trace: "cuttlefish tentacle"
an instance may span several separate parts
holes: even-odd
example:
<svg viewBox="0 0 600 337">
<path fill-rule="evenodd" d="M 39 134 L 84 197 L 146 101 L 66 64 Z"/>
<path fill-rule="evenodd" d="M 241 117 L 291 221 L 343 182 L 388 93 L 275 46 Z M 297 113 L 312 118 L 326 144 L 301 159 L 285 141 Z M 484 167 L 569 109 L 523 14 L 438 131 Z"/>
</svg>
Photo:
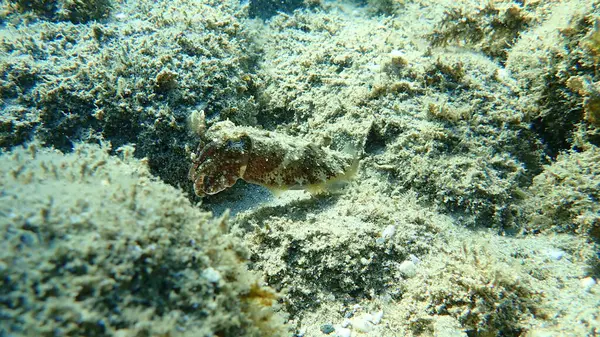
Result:
<svg viewBox="0 0 600 337">
<path fill-rule="evenodd" d="M 209 194 L 207 195 L 215 194 L 229 187 L 233 186 L 238 179 L 243 178 L 248 163 L 249 155 L 251 151 L 252 143 L 248 136 L 243 135 L 236 139 L 218 140 L 210 142 L 202 148 L 192 165 L 189 174 L 190 179 L 194 182 L 194 190 L 197 195 Z"/>
</svg>

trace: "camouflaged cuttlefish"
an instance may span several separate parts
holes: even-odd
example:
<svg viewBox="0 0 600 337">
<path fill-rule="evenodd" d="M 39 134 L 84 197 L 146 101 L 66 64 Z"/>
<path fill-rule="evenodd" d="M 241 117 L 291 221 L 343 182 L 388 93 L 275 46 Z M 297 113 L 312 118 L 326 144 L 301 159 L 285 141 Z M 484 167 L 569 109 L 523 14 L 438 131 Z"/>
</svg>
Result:
<svg viewBox="0 0 600 337">
<path fill-rule="evenodd" d="M 196 153 L 192 154 L 192 165 L 189 172 L 189 177 L 194 183 L 195 193 L 199 196 L 215 194 L 235 184 L 239 178 L 247 182 L 261 185 L 275 191 L 293 188 L 303 188 L 314 194 L 328 189 L 333 183 L 350 179 L 357 170 L 358 162 L 355 156 L 321 147 L 300 138 L 254 128 L 235 126 L 232 122 L 224 121 L 215 124 L 206 131 Z"/>
</svg>

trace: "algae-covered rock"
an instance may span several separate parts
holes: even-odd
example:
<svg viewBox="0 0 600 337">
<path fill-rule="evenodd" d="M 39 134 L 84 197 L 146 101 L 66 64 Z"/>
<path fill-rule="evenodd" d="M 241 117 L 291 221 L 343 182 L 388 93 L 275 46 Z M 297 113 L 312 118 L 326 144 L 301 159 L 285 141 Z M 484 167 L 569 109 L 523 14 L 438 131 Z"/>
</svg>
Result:
<svg viewBox="0 0 600 337">
<path fill-rule="evenodd" d="M 399 287 L 419 262 L 419 258 L 429 253 L 435 239 L 442 234 L 449 224 L 449 219 L 416 204 L 415 195 L 405 195 L 393 197 L 384 197 L 378 192 L 379 186 L 348 186 L 346 192 L 351 195 L 350 200 L 344 198 L 320 201 L 329 207 L 318 211 L 310 208 L 311 202 L 294 202 L 287 206 L 288 211 L 285 217 L 280 216 L 267 208 L 241 213 L 233 224 L 233 228 L 255 228 L 244 237 L 251 252 L 252 267 L 264 274 L 267 282 L 276 289 L 282 289 L 282 300 L 291 316 L 299 316 L 309 312 L 313 314 L 322 310 L 340 310 L 345 305 L 379 297 L 400 298 Z M 402 266 L 403 261 L 409 261 L 413 265 L 406 268 L 407 262 Z"/>
<path fill-rule="evenodd" d="M 600 197 L 599 175 L 600 171 L 600 151 L 597 147 L 593 146 L 582 152 L 569 152 L 560 154 L 555 162 L 550 165 L 540 174 L 534 178 L 533 184 L 529 190 L 531 195 L 525 205 L 525 212 L 531 229 L 546 231 L 577 233 L 600 242 L 600 206 L 597 201 Z"/>
<path fill-rule="evenodd" d="M 54 150 L 41 150 L 33 145 L 3 155 L 0 166 L 0 293 L 0 335 L 21 336 L 282 336 L 281 320 L 272 312 L 275 296 L 271 290 L 260 286 L 256 277 L 246 270 L 244 263 L 246 253 L 240 243 L 224 233 L 224 219 L 216 219 L 192 206 L 183 193 L 151 176 L 145 163 L 132 159 L 133 147 L 120 148 L 122 159 L 109 156 L 107 147 L 77 146 L 74 152 L 66 155 Z"/>
<path fill-rule="evenodd" d="M 490 57 L 505 61 L 510 46 L 518 37 L 520 33 L 528 28 L 534 19 L 531 14 L 532 8 L 527 8 L 537 6 L 537 4 L 521 6 L 516 3 L 507 2 L 497 3 L 489 2 L 484 7 L 466 6 L 462 8 L 457 6 L 448 11 L 434 31 L 428 36 L 434 46 L 439 46 L 451 44 L 462 44 L 481 51 Z"/>
<path fill-rule="evenodd" d="M 391 185 L 416 191 L 439 207 L 472 219 L 471 224 L 511 230 L 519 226 L 514 220 L 516 212 L 514 203 L 519 200 L 519 187 L 538 173 L 541 166 L 541 146 L 530 129 L 527 112 L 515 91 L 516 85 L 499 64 L 478 53 L 439 48 L 422 40 L 422 32 L 433 31 L 432 27 L 408 12 L 397 17 L 375 20 L 369 15 L 343 15 L 334 11 L 310 13 L 305 11 L 273 18 L 265 32 L 265 55 L 258 70 L 261 85 L 257 99 L 261 112 L 257 117 L 258 123 L 268 129 L 280 126 L 315 140 L 326 138 L 332 149 L 342 150 L 348 143 L 364 144 L 365 154 L 361 164 L 363 169 L 370 174 L 386 176 Z"/>
<path fill-rule="evenodd" d="M 264 19 L 268 19 L 275 15 L 279 12 L 290 13 L 304 5 L 308 5 L 313 1 L 299 0 L 248 0 L 249 9 L 249 13 L 250 17 L 254 17 Z"/>
<path fill-rule="evenodd" d="M 0 35 L 0 104 L 5 112 L 0 118 L 0 146 L 6 149 L 35 138 L 64 152 L 70 151 L 77 141 L 92 143 L 107 140 L 117 147 L 129 143 L 136 143 L 136 158 L 146 157 L 153 173 L 174 186 L 186 186 L 189 165 L 187 147 L 196 145 L 196 136 L 188 128 L 188 117 L 194 112 L 204 111 L 209 119 L 244 118 L 254 113 L 250 96 L 253 81 L 247 73 L 254 56 L 254 48 L 248 45 L 247 28 L 240 23 L 245 14 L 237 0 L 221 1 L 143 1 L 115 5 L 114 15 L 103 22 L 72 23 L 25 19 L 29 12 L 11 14 L 8 19 L 21 23 L 4 27 Z M 99 2 L 65 1 L 81 8 Z"/>
<path fill-rule="evenodd" d="M 476 245 L 464 244 L 462 249 L 440 252 L 421 269 L 418 275 L 407 282 L 405 293 L 398 310 L 406 313 L 405 319 L 412 334 L 421 335 L 440 329 L 436 321 L 441 317 L 448 316 L 453 318 L 469 336 L 519 336 L 524 329 L 527 317 L 534 316 L 543 317 L 539 303 L 541 298 L 529 283 L 535 280 L 517 268 L 503 263 L 499 259 L 499 254 L 493 254 Z M 511 268 L 511 274 L 503 272 L 506 268 Z"/>
<path fill-rule="evenodd" d="M 27 0 L 18 0 L 14 1 L 10 1 L 8 5 L 4 4 L 5 10 L 20 12 L 28 12 L 44 19 L 48 19 L 54 21 L 70 21 L 74 23 L 83 23 L 94 20 L 98 20 L 106 18 L 110 12 L 112 5 L 110 0 Z"/>
<path fill-rule="evenodd" d="M 585 147 L 584 143 L 600 144 L 596 121 L 598 88 L 596 84 L 600 78 L 597 71 L 598 61 L 595 46 L 597 27 L 595 23 L 599 14 L 598 7 L 591 2 L 566 1 L 557 5 L 547 16 L 540 25 L 524 34 L 515 43 L 508 54 L 506 68 L 516 79 L 520 88 L 521 101 L 532 107 L 528 110 L 532 117 L 531 129 L 536 132 L 543 143 L 545 152 L 553 158 L 563 151 L 576 147 Z"/>
</svg>

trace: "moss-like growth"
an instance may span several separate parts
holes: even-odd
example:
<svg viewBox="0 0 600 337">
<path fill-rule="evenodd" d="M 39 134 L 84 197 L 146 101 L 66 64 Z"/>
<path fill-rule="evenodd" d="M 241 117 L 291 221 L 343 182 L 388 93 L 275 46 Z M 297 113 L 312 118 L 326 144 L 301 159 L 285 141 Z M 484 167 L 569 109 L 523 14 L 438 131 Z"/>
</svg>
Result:
<svg viewBox="0 0 600 337">
<path fill-rule="evenodd" d="M 512 50 L 506 66 L 520 80 L 523 91 L 523 101 L 535 102 L 536 106 L 533 111 L 532 129 L 537 133 L 544 143 L 546 153 L 553 158 L 562 152 L 574 148 L 585 148 L 589 143 L 600 146 L 600 135 L 597 129 L 597 117 L 600 110 L 598 106 L 599 89 L 597 84 L 600 79 L 598 69 L 598 50 L 597 42 L 600 38 L 596 22 L 597 16 L 591 7 L 586 11 L 570 16 L 561 15 L 562 10 L 557 11 L 555 16 L 547 20 L 540 28 L 526 36 Z"/>
<path fill-rule="evenodd" d="M 596 17 L 594 22 L 592 31 L 591 29 L 586 38 L 582 41 L 584 46 L 598 62 L 600 59 L 600 18 Z"/>
<path fill-rule="evenodd" d="M 530 190 L 531 195 L 526 204 L 526 213 L 530 229 L 546 231 L 578 233 L 600 242 L 600 206 L 597 201 L 600 197 L 600 187 L 598 183 L 600 179 L 600 150 L 594 146 L 583 152 L 570 152 L 559 155 L 556 161 L 535 178 Z"/>
<path fill-rule="evenodd" d="M 501 263 L 480 247 L 464 244 L 462 249 L 444 252 L 424 266 L 423 271 L 408 281 L 405 296 L 399 304 L 406 312 L 406 319 L 412 333 L 417 336 L 433 332 L 436 319 L 441 316 L 449 316 L 456 320 L 468 336 L 520 336 L 524 330 L 520 323 L 521 319 L 542 313 L 537 303 L 542 297 L 533 292 L 530 285 L 515 270 L 512 275 L 506 273 L 508 266 Z"/>
<path fill-rule="evenodd" d="M 378 14 L 385 14 L 389 15 L 393 14 L 394 10 L 400 5 L 401 1 L 402 0 L 367 0 L 367 3 L 371 10 Z"/>
<path fill-rule="evenodd" d="M 112 5 L 111 0 L 94 0 L 90 1 L 84 0 L 16 0 L 5 8 L 5 11 L 13 11 L 21 13 L 31 13 L 41 18 L 53 21 L 69 21 L 75 23 L 84 23 L 95 20 L 99 20 L 105 18 L 109 15 Z"/>
<path fill-rule="evenodd" d="M 70 24 L 35 21 L 19 26 L 5 28 L 7 32 L 0 44 L 0 49 L 7 57 L 0 59 L 0 93 L 6 113 L 0 121 L 0 145 L 9 148 L 35 136 L 45 144 L 67 152 L 79 141 L 97 143 L 102 140 L 110 141 L 115 147 L 135 142 L 137 158 L 147 157 L 153 172 L 172 185 L 188 187 L 189 148 L 196 146 L 196 135 L 188 130 L 187 119 L 192 112 L 204 111 L 210 119 L 252 120 L 253 108 L 251 85 L 247 79 L 247 68 L 252 61 L 252 48 L 247 45 L 245 29 L 240 25 L 239 16 L 244 15 L 237 0 L 214 2 L 209 1 L 193 2 L 184 1 L 168 2 L 143 1 L 135 2 L 129 7 L 120 7 L 120 16 L 107 23 Z M 65 15 L 77 15 L 96 2 L 73 1 L 65 3 Z M 20 130 L 16 135 L 11 130 Z"/>
<path fill-rule="evenodd" d="M 279 12 L 285 12 L 290 13 L 299 8 L 303 6 L 310 6 L 311 2 L 304 0 L 249 0 L 249 13 L 250 17 L 254 17 L 264 19 L 268 19 L 275 15 Z"/>
<path fill-rule="evenodd" d="M 519 35 L 523 31 L 530 25 L 532 18 L 523 7 L 517 4 L 502 4 L 489 2 L 485 7 L 467 10 L 456 8 L 446 12 L 444 18 L 433 32 L 428 35 L 433 46 L 445 46 L 450 44 L 467 45 L 479 49 L 486 54 L 501 61 L 505 60 L 509 48 Z"/>
<path fill-rule="evenodd" d="M 259 286 L 258 279 L 247 271 L 244 262 L 246 254 L 242 245 L 224 233 L 224 219 L 216 219 L 192 206 L 181 192 L 153 178 L 145 164 L 132 158 L 133 148 L 120 148 L 123 160 L 108 156 L 108 149 L 95 146 L 78 146 L 72 154 L 64 155 L 54 150 L 41 150 L 34 144 L 26 149 L 19 148 L 2 156 L 0 167 L 0 237 L 0 309 L 3 323 L 0 327 L 0 335 L 27 336 L 283 336 L 281 320 L 273 311 L 275 295 L 272 290 Z"/>
<path fill-rule="evenodd" d="M 111 0 L 62 0 L 58 9 L 58 13 L 59 18 L 68 20 L 74 23 L 83 23 L 95 20 L 99 20 L 107 17 L 109 14 L 112 7 Z"/>
<path fill-rule="evenodd" d="M 411 253 L 420 256 L 428 252 L 435 237 L 446 219 L 415 204 L 414 200 L 407 196 L 391 199 L 378 196 L 377 204 L 387 204 L 396 211 L 391 215 L 371 209 L 371 221 L 364 221 L 354 214 L 360 206 L 348 204 L 347 216 L 330 219 L 330 215 L 314 214 L 303 220 L 292 221 L 286 218 L 258 212 L 247 219 L 239 218 L 237 225 L 248 227 L 253 224 L 267 224 L 262 228 L 256 228 L 246 239 L 250 244 L 253 267 L 264 272 L 267 283 L 277 289 L 285 289 L 284 300 L 290 314 L 300 316 L 307 310 L 315 310 L 320 304 L 330 302 L 334 299 L 345 302 L 356 302 L 393 291 L 404 275 L 394 266 L 404 260 L 409 260 Z M 369 194 L 370 201 L 376 196 Z M 291 213 L 287 218 L 296 218 Z M 388 224 L 382 229 L 382 223 Z M 413 241 L 417 235 L 419 240 Z M 297 210 L 300 215 L 303 210 Z"/>
</svg>

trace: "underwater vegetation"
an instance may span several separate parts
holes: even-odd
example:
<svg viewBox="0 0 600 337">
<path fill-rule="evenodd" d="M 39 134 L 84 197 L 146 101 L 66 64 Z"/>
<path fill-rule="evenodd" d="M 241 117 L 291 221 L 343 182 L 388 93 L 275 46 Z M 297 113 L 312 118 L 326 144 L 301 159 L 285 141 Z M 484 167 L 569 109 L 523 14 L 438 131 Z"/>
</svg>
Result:
<svg viewBox="0 0 600 337">
<path fill-rule="evenodd" d="M 274 313 L 274 291 L 261 285 L 258 276 L 248 272 L 244 262 L 247 255 L 243 246 L 238 240 L 226 234 L 225 219 L 213 219 L 211 215 L 194 207 L 180 191 L 153 178 L 146 163 L 133 158 L 133 148 L 125 147 L 118 150 L 120 158 L 109 155 L 109 148 L 89 145 L 79 145 L 72 153 L 65 155 L 57 151 L 30 144 L 27 148 L 18 147 L 4 155 L 0 168 L 0 304 L 0 335 L 5 336 L 216 336 L 281 336 L 285 334 L 282 324 L 283 318 Z"/>
<path fill-rule="evenodd" d="M 239 20 L 247 15 L 240 10 L 238 1 L 203 2 L 196 5 L 184 0 L 177 2 L 136 1 L 125 4 L 111 3 L 119 9 L 113 9 L 105 22 L 97 18 L 87 23 L 55 22 L 37 12 L 39 3 L 54 7 L 72 2 L 54 1 L 26 2 L 32 6 L 20 6 L 20 11 L 11 11 L 14 2 L 3 2 L 6 26 L 0 39 L 0 94 L 4 112 L 0 121 L 0 147 L 7 149 L 36 138 L 44 144 L 68 152 L 77 142 L 96 143 L 109 140 L 115 148 L 135 142 L 137 158 L 148 158 L 152 172 L 174 186 L 180 186 L 193 194 L 192 187 L 187 181 L 189 157 L 186 147 L 197 143 L 196 135 L 189 131 L 186 118 L 194 111 L 204 110 L 209 117 L 235 119 L 253 112 L 247 73 L 255 51 L 249 44 L 246 30 Z M 77 6 L 103 7 L 94 2 L 76 1 Z M 175 10 L 190 6 L 188 11 Z"/>
<path fill-rule="evenodd" d="M 5 1 L 4 16 L 13 11 L 25 14 L 25 16 L 30 16 L 30 19 L 35 19 L 35 15 L 51 21 L 68 21 L 74 23 L 86 23 L 91 21 L 104 19 L 108 17 L 112 8 L 112 0 L 93 0 L 89 1 L 75 0 L 58 0 L 54 1 L 42 0 L 16 0 L 14 1 Z"/>
<path fill-rule="evenodd" d="M 599 331 L 600 155 L 600 0 L 537 1 L 419 0 L 94 0 L 13 0 L 0 4 L 0 336 L 205 336 L 386 337 L 405 336 L 586 336 Z"/>
</svg>

